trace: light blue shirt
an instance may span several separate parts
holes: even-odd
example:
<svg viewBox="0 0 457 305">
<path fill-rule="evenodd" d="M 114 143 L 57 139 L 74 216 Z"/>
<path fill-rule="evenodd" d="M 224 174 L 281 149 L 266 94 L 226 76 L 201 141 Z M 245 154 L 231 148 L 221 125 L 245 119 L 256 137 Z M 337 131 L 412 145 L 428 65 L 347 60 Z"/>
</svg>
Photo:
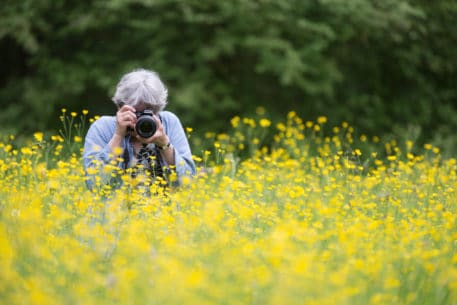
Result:
<svg viewBox="0 0 457 305">
<path fill-rule="evenodd" d="M 102 179 L 103 183 L 109 183 L 112 179 L 112 174 L 104 175 L 102 168 L 96 168 L 105 165 L 109 163 L 113 157 L 113 153 L 109 147 L 109 143 L 115 132 L 116 128 L 116 116 L 102 116 L 91 125 L 86 135 L 83 154 L 84 167 L 86 171 L 91 167 L 100 169 L 99 174 Z M 168 111 L 163 111 L 159 113 L 164 130 L 174 148 L 175 170 L 178 177 L 178 185 L 184 175 L 188 176 L 195 175 L 196 171 L 195 165 L 187 138 L 179 118 L 174 114 Z M 122 148 L 128 160 L 133 160 L 134 154 L 133 146 L 130 140 L 130 135 L 127 135 L 122 142 Z M 94 176 L 88 174 L 87 186 L 91 189 L 94 183 Z M 117 166 L 121 169 L 131 167 L 131 164 L 124 164 L 124 160 L 118 162 Z"/>
</svg>

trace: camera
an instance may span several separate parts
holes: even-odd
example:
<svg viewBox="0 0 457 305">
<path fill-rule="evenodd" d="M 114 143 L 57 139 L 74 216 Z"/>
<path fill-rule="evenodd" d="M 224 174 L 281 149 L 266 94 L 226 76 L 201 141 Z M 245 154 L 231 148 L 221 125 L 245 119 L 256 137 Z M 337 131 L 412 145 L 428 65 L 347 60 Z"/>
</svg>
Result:
<svg viewBox="0 0 457 305">
<path fill-rule="evenodd" d="M 157 127 L 156 123 L 153 117 L 154 114 L 152 110 L 145 110 L 140 112 L 136 112 L 137 121 L 135 125 L 135 129 L 138 135 L 143 138 L 148 138 L 155 134 Z"/>
</svg>

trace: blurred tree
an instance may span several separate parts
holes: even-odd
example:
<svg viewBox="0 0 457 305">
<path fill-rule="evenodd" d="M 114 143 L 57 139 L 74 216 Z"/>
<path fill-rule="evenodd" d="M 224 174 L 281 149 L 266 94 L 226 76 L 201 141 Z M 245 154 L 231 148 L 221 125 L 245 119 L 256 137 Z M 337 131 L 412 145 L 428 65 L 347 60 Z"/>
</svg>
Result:
<svg viewBox="0 0 457 305">
<path fill-rule="evenodd" d="M 348 121 L 368 133 L 386 133 L 399 126 L 418 125 L 427 130 L 449 133 L 457 126 L 456 89 L 457 68 L 456 31 L 450 31 L 457 16 L 456 1 L 362 0 L 289 0 L 285 1 L 257 0 L 202 1 L 198 0 L 123 0 L 79 2 L 40 0 L 7 1 L 0 9 L 0 51 L 2 62 L 0 77 L 0 99 L 2 127 L 24 132 L 53 127 L 61 107 L 77 110 L 87 108 L 93 113 L 113 113 L 114 108 L 110 101 L 115 85 L 122 74 L 136 67 L 150 68 L 158 71 L 170 89 L 170 110 L 178 112 L 184 123 L 197 129 L 223 129 L 232 115 L 241 113 L 247 115 L 260 105 L 265 106 L 273 116 L 282 116 L 292 109 L 311 119 L 324 114 L 333 122 Z"/>
</svg>

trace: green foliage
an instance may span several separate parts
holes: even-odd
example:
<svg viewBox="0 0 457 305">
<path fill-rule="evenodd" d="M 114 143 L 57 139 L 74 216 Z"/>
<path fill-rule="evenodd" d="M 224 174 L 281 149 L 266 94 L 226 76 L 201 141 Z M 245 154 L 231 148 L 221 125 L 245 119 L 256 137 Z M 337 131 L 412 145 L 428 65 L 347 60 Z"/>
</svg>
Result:
<svg viewBox="0 0 457 305">
<path fill-rule="evenodd" d="M 0 77 L 0 99 L 2 127 L 22 133 L 59 126 L 57 119 L 61 107 L 73 110 L 89 109 L 91 113 L 113 113 L 114 108 L 110 100 L 115 85 L 122 74 L 136 67 L 145 67 L 158 71 L 170 89 L 170 110 L 177 112 L 185 125 L 194 127 L 196 131 L 226 129 L 229 119 L 237 114 L 249 114 L 262 105 L 277 119 L 292 109 L 311 119 L 325 114 L 331 122 L 347 121 L 370 134 L 382 134 L 405 128 L 419 128 L 423 139 L 433 139 L 443 145 L 453 147 L 452 132 L 457 128 L 456 87 L 457 72 L 456 31 L 451 31 L 457 16 L 457 5 L 454 1 L 360 0 L 343 1 L 339 0 L 300 1 L 244 0 L 216 1 L 127 0 L 82 2 L 29 1 L 8 1 L 0 10 L 0 51 L 3 61 Z"/>
</svg>

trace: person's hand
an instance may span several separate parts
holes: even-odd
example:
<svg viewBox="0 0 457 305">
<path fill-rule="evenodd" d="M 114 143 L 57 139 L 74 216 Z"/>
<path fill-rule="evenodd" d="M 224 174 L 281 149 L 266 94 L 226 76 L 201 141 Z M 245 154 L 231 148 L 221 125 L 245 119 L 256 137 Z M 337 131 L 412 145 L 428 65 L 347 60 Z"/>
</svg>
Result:
<svg viewBox="0 0 457 305">
<path fill-rule="evenodd" d="M 117 111 L 116 116 L 116 129 L 115 133 L 121 137 L 124 138 L 127 134 L 129 128 L 135 129 L 134 128 L 137 119 L 135 114 L 136 110 L 132 107 L 128 105 L 124 105 Z"/>
<path fill-rule="evenodd" d="M 165 134 L 163 126 L 160 119 L 159 119 L 157 115 L 154 115 L 153 118 L 155 122 L 157 127 L 156 131 L 151 137 L 147 138 L 143 138 L 138 135 L 136 135 L 136 137 L 140 142 L 145 143 L 153 143 L 156 145 L 160 146 L 164 146 L 168 144 L 169 143 L 169 139 L 167 135 Z"/>
</svg>

